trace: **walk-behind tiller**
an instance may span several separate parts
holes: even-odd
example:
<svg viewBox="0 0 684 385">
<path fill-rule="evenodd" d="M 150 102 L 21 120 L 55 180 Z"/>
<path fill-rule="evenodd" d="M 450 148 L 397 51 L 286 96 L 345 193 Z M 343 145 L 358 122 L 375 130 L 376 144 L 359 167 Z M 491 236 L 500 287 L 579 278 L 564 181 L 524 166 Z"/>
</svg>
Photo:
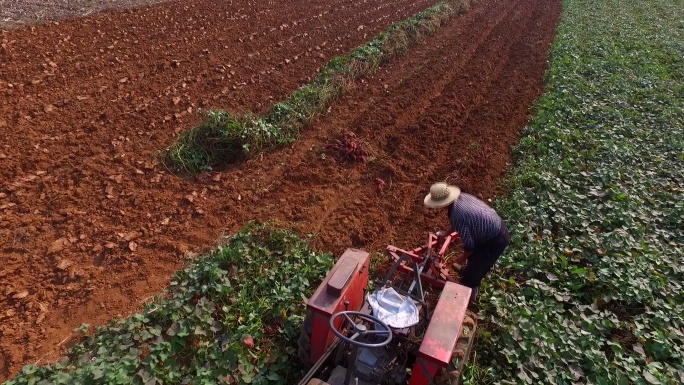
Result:
<svg viewBox="0 0 684 385">
<path fill-rule="evenodd" d="M 475 314 L 467 310 L 471 289 L 453 282 L 446 267 L 445 258 L 449 247 L 458 236 L 455 232 L 446 236 L 430 233 L 426 244 L 409 252 L 390 245 L 386 250 L 394 263 L 382 281 L 378 282 L 374 291 L 368 295 L 368 275 L 370 258 L 367 252 L 351 248 L 346 250 L 307 303 L 307 315 L 301 328 L 299 343 L 299 355 L 305 365 L 312 367 L 299 385 L 396 385 L 459 384 L 462 370 L 471 350 L 477 320 Z M 432 290 L 424 291 L 423 284 L 430 286 Z"/>
</svg>

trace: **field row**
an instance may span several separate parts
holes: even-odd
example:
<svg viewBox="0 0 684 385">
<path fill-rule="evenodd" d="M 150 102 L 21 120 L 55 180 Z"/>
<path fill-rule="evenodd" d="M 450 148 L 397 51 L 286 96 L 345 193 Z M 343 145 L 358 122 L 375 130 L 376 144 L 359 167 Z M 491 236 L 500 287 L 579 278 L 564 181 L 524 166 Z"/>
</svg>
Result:
<svg viewBox="0 0 684 385">
<path fill-rule="evenodd" d="M 506 218 L 514 243 L 493 276 L 498 278 L 485 289 L 488 330 L 478 344 L 479 373 L 488 372 L 490 380 L 535 384 L 684 384 L 684 272 L 681 261 L 684 256 L 684 113 L 681 108 L 684 103 L 684 12 L 679 1 L 663 0 L 635 3 L 626 9 L 620 1 L 568 0 L 552 51 L 546 92 L 537 104 L 536 116 L 526 129 L 517 150 L 520 160 L 513 175 L 510 194 L 497 205 Z"/>
</svg>

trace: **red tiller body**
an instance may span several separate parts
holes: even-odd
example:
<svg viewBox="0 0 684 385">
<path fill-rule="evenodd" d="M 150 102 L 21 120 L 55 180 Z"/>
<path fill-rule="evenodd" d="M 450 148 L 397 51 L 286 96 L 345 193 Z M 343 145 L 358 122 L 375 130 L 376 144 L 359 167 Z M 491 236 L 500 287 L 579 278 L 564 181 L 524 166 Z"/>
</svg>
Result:
<svg viewBox="0 0 684 385">
<path fill-rule="evenodd" d="M 427 385 L 432 383 L 458 385 L 474 340 L 478 317 L 467 310 L 472 289 L 453 282 L 446 265 L 447 251 L 459 235 L 455 232 L 450 234 L 429 234 L 427 244 L 409 251 L 388 245 L 387 250 L 393 264 L 376 288 L 377 292 L 391 288 L 405 301 L 410 298 L 417 307 L 421 321 L 406 328 L 394 329 L 385 324 L 384 329 L 389 330 L 392 338 L 386 341 L 382 335 L 384 321 L 374 314 L 370 301 L 365 297 L 368 283 L 369 253 L 356 249 L 347 249 L 307 303 L 307 317 L 302 326 L 302 334 L 298 342 L 303 363 L 313 365 L 298 385 L 378 385 L 385 384 Z M 431 287 L 431 295 L 438 294 L 439 298 L 432 312 L 433 300 L 426 301 L 422 282 Z M 393 300 L 384 302 L 378 313 L 396 311 Z M 336 313 L 339 320 L 346 319 L 345 324 L 331 325 L 330 320 Z M 337 313 L 347 310 L 360 312 L 350 316 L 348 312 L 342 317 Z M 331 329 L 341 332 L 336 336 Z"/>
<path fill-rule="evenodd" d="M 347 249 L 339 259 L 325 279 L 307 303 L 307 308 L 313 312 L 313 319 L 311 337 L 311 354 L 310 358 L 313 363 L 319 360 L 333 341 L 335 337 L 330 328 L 329 321 L 332 315 L 338 312 L 346 310 L 359 310 L 364 302 L 365 292 L 368 282 L 368 274 L 370 257 L 367 252 L 356 249 Z"/>
<path fill-rule="evenodd" d="M 447 367 L 452 357 L 452 354 L 463 329 L 463 323 L 472 289 L 452 282 L 446 282 L 420 346 L 419 353 L 413 368 L 409 385 L 424 385 L 430 383 L 439 369 Z"/>
</svg>

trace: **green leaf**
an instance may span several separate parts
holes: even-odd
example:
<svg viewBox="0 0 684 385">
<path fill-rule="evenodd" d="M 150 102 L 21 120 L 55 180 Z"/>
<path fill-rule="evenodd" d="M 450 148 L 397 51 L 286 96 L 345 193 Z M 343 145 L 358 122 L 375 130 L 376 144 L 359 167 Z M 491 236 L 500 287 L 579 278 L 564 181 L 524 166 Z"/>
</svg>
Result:
<svg viewBox="0 0 684 385">
<path fill-rule="evenodd" d="M 652 374 L 646 369 L 645 368 L 642 372 L 643 377 L 648 381 L 648 383 L 656 385 L 661 384 L 661 382 Z"/>
</svg>

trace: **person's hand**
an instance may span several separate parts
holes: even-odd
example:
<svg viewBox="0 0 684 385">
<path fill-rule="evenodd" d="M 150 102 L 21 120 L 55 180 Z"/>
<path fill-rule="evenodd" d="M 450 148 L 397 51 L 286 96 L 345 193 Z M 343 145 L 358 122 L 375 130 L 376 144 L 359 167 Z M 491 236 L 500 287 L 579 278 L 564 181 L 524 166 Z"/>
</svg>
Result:
<svg viewBox="0 0 684 385">
<path fill-rule="evenodd" d="M 446 236 L 446 233 L 442 231 L 439 231 L 435 233 L 435 234 L 437 242 L 437 245 L 439 245 L 443 244 L 444 241 Z"/>
<path fill-rule="evenodd" d="M 456 263 L 460 265 L 464 265 L 467 261 L 469 257 L 472 252 L 469 252 L 464 250 L 464 251 L 461 255 L 456 258 Z"/>
<path fill-rule="evenodd" d="M 458 273 L 462 274 L 465 268 L 465 264 L 467 263 L 467 255 L 464 251 L 464 253 L 456 257 L 455 261 L 452 265 L 453 270 Z"/>
<path fill-rule="evenodd" d="M 463 265 L 466 263 L 467 259 L 467 255 L 464 253 L 463 253 L 456 258 L 455 262 L 459 265 Z"/>
</svg>

